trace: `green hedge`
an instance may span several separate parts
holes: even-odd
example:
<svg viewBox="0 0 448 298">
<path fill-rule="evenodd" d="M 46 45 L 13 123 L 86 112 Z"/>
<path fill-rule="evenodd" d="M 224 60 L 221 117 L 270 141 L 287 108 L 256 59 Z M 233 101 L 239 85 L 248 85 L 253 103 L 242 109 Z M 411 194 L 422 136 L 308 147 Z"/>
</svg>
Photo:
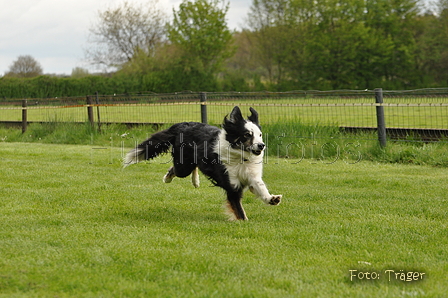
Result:
<svg viewBox="0 0 448 298">
<path fill-rule="evenodd" d="M 127 79 L 123 77 L 90 76 L 82 78 L 62 78 L 46 76 L 41 76 L 29 79 L 17 78 L 12 78 L 6 77 L 0 78 L 0 98 L 45 98 L 58 97 L 83 96 L 93 94 L 97 91 L 101 94 L 121 94 L 142 91 L 140 83 L 134 79 Z"/>
<path fill-rule="evenodd" d="M 214 92 L 225 91 L 249 91 L 264 90 L 263 83 L 255 84 L 255 88 L 250 86 L 245 79 L 237 74 L 226 74 L 222 76 L 220 80 L 194 69 L 189 70 L 187 74 L 175 67 L 170 70 L 163 70 L 142 75 L 118 73 L 110 77 L 102 76 L 89 76 L 81 78 L 65 78 L 46 76 L 41 76 L 33 78 L 20 78 L 6 77 L 0 78 L 0 99 L 23 98 L 42 98 L 69 97 L 90 95 L 96 93 L 107 95 L 145 92 L 166 93 L 185 91 L 185 90 Z"/>
</svg>

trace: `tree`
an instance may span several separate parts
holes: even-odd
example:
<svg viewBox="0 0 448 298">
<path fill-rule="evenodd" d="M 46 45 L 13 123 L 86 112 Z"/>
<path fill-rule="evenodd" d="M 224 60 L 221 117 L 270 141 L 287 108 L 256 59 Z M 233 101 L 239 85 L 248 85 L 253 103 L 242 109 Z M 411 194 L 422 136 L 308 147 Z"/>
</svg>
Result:
<svg viewBox="0 0 448 298">
<path fill-rule="evenodd" d="M 29 78 L 38 76 L 43 74 L 43 70 L 39 62 L 35 60 L 32 56 L 28 55 L 24 55 L 18 57 L 12 64 L 9 69 L 9 70 L 6 74 L 6 76 L 25 78 Z"/>
<path fill-rule="evenodd" d="M 288 0 L 254 0 L 248 16 L 248 23 L 254 34 L 251 35 L 254 45 L 255 43 L 254 51 L 260 62 L 266 70 L 268 79 L 270 83 L 280 83 L 282 79 L 282 75 L 284 66 L 282 62 L 286 48 L 285 47 L 284 37 L 288 34 L 282 29 L 286 29 L 287 15 L 291 10 Z"/>
<path fill-rule="evenodd" d="M 89 41 L 97 46 L 89 48 L 85 51 L 86 57 L 92 64 L 110 67 L 116 67 L 126 62 L 130 61 L 138 50 L 149 56 L 153 55 L 155 49 L 163 39 L 165 32 L 166 14 L 161 10 L 157 8 L 157 0 L 151 0 L 146 5 L 142 4 L 131 4 L 127 1 L 117 7 L 98 12 L 98 22 L 90 30 Z"/>
<path fill-rule="evenodd" d="M 312 35 L 309 33 L 311 25 L 315 25 L 314 19 L 316 15 L 313 9 L 316 1 L 304 0 L 253 0 L 248 17 L 248 24 L 254 34 L 252 36 L 255 54 L 266 71 L 266 77 L 271 84 L 271 88 L 293 88 L 290 82 L 300 80 L 299 76 L 309 79 L 307 75 L 301 75 L 305 67 L 305 63 L 307 60 L 305 46 L 312 40 Z"/>
<path fill-rule="evenodd" d="M 72 69 L 71 78 L 82 78 L 88 76 L 89 76 L 89 71 L 86 69 L 79 67 L 74 67 L 76 68 Z"/>
<path fill-rule="evenodd" d="M 418 12 L 417 0 L 343 0 L 328 0 L 324 1 L 304 0 L 253 0 L 249 17 L 249 24 L 256 38 L 254 45 L 259 57 L 260 63 L 266 69 L 268 79 L 280 89 L 305 88 L 337 89 L 342 88 L 373 88 L 379 83 L 386 87 L 383 82 L 387 82 L 389 87 L 402 87 L 415 82 L 415 42 L 412 30 L 415 17 Z"/>
<path fill-rule="evenodd" d="M 314 8 L 315 14 L 314 22 L 309 30 L 308 39 L 305 46 L 307 55 L 305 66 L 308 74 L 314 74 L 314 79 L 321 82 L 319 87 L 335 89 L 346 88 L 373 88 L 375 83 L 379 81 L 386 75 L 385 71 L 392 61 L 394 43 L 391 37 L 382 33 L 382 24 L 376 28 L 368 24 L 366 20 L 371 12 L 367 10 L 362 0 L 329 0 L 329 1 L 316 3 Z M 379 12 L 379 7 L 375 7 L 374 11 L 378 13 L 378 18 L 383 16 L 384 11 Z M 365 3 L 371 4 L 373 0 Z"/>
<path fill-rule="evenodd" d="M 225 70 L 219 75 L 222 79 L 222 91 L 253 91 L 266 90 L 265 86 L 261 82 L 261 77 L 265 76 L 266 72 L 260 64 L 260 59 L 255 53 L 253 43 L 255 39 L 254 37 L 254 33 L 248 30 L 244 30 L 240 32 L 234 32 L 233 37 L 233 46 L 237 49 L 234 55 L 226 61 Z"/>
<path fill-rule="evenodd" d="M 181 3 L 178 11 L 173 9 L 174 18 L 172 24 L 168 25 L 168 36 L 170 41 L 182 50 L 183 54 L 183 59 L 187 66 L 195 68 L 199 71 L 209 75 L 215 74 L 220 68 L 225 59 L 231 57 L 234 52 L 231 46 L 232 34 L 228 28 L 225 18 L 230 5 L 223 0 L 198 0 L 194 1 L 185 0 Z"/>
<path fill-rule="evenodd" d="M 417 52 L 418 56 L 417 60 L 422 83 L 426 85 L 435 83 L 436 85 L 446 86 L 448 82 L 448 74 L 446 70 L 448 69 L 448 0 L 440 0 L 436 5 L 437 10 L 434 12 L 427 12 L 426 14 L 419 17 L 419 21 L 416 32 L 416 38 L 418 43 Z"/>
<path fill-rule="evenodd" d="M 363 19 L 368 27 L 372 29 L 372 34 L 382 38 L 391 43 L 391 47 L 387 61 L 381 68 L 381 73 L 384 79 L 389 82 L 391 87 L 396 88 L 401 88 L 415 84 L 416 76 L 416 66 L 415 62 L 416 44 L 414 36 L 415 32 L 413 30 L 419 11 L 418 0 L 397 0 L 393 1 L 387 0 L 377 0 L 373 1 L 366 1 L 365 8 L 366 12 Z"/>
<path fill-rule="evenodd" d="M 438 35 L 441 44 L 438 48 L 440 57 L 440 61 L 438 69 L 437 78 L 442 85 L 446 86 L 448 83 L 448 75 L 446 70 L 448 69 L 448 0 L 440 0 L 440 13 L 438 31 Z"/>
</svg>

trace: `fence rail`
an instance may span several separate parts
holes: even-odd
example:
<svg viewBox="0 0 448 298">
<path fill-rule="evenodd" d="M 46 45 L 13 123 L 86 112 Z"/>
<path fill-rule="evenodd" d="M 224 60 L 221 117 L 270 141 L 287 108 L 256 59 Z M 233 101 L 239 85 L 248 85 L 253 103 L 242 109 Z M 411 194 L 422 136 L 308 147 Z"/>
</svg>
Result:
<svg viewBox="0 0 448 298">
<path fill-rule="evenodd" d="M 360 90 L 314 91 L 268 92 L 238 92 L 220 93 L 186 92 L 163 94 L 155 94 L 95 95 L 84 97 L 38 99 L 0 99 L 0 123 L 21 123 L 25 132 L 27 123 L 36 122 L 89 122 L 93 124 L 110 123 L 149 123 L 154 124 L 173 123 L 185 121 L 200 121 L 215 124 L 221 123 L 224 115 L 228 114 L 233 106 L 254 107 L 259 111 L 262 123 L 269 124 L 280 122 L 299 122 L 306 124 L 335 125 L 347 130 L 362 129 L 378 129 L 378 115 L 382 109 L 384 115 L 383 119 L 386 132 L 390 135 L 397 131 L 410 130 L 424 132 L 428 138 L 447 135 L 448 127 L 448 88 L 439 88 L 404 91 Z M 382 102 L 375 99 L 380 91 L 382 95 Z"/>
</svg>

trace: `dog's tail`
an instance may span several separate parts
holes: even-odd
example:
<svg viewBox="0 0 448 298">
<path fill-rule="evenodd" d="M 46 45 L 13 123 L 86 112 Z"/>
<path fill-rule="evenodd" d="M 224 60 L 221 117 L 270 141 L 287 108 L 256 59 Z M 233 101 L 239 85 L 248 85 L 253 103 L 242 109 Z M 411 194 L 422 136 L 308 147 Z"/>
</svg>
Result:
<svg viewBox="0 0 448 298">
<path fill-rule="evenodd" d="M 150 159 L 154 158 L 163 153 L 168 152 L 171 146 L 175 142 L 176 135 L 171 129 L 167 129 L 156 133 L 146 140 L 140 144 L 126 155 L 123 162 L 123 166 L 125 167 L 129 165 L 137 163 L 141 161 Z"/>
</svg>

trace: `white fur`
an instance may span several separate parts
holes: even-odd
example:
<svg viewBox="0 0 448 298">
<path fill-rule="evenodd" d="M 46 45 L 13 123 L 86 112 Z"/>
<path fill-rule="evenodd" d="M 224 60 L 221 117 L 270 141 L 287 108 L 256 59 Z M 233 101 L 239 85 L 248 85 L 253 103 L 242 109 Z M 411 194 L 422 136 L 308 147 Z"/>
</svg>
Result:
<svg viewBox="0 0 448 298">
<path fill-rule="evenodd" d="M 173 169 L 173 167 L 170 167 L 167 173 L 164 175 L 163 180 L 164 183 L 171 183 L 175 176 Z"/>
<path fill-rule="evenodd" d="M 248 188 L 260 199 L 267 204 L 272 204 L 271 200 L 272 200 L 274 196 L 270 194 L 265 184 L 262 179 L 263 163 L 264 149 L 259 156 L 248 151 L 232 148 L 230 144 L 226 139 L 226 134 L 225 130 L 221 130 L 218 141 L 214 149 L 214 151 L 220 155 L 220 159 L 225 166 L 228 174 L 231 185 L 235 188 Z M 248 120 L 244 127 L 253 133 L 253 144 L 263 143 L 261 132 L 259 128 L 253 123 Z"/>
<path fill-rule="evenodd" d="M 192 183 L 195 188 L 198 188 L 200 186 L 200 182 L 199 177 L 198 169 L 197 167 L 193 170 L 192 174 L 191 179 L 192 177 Z"/>
<path fill-rule="evenodd" d="M 246 129 L 252 133 L 253 137 L 253 144 L 263 143 L 262 134 L 262 133 L 259 127 L 250 121 L 247 121 L 244 126 L 245 126 Z"/>
<path fill-rule="evenodd" d="M 127 153 L 126 155 L 123 163 L 123 167 L 126 167 L 132 164 L 135 164 L 143 160 L 141 155 L 144 150 L 145 149 L 134 149 Z"/>
</svg>

